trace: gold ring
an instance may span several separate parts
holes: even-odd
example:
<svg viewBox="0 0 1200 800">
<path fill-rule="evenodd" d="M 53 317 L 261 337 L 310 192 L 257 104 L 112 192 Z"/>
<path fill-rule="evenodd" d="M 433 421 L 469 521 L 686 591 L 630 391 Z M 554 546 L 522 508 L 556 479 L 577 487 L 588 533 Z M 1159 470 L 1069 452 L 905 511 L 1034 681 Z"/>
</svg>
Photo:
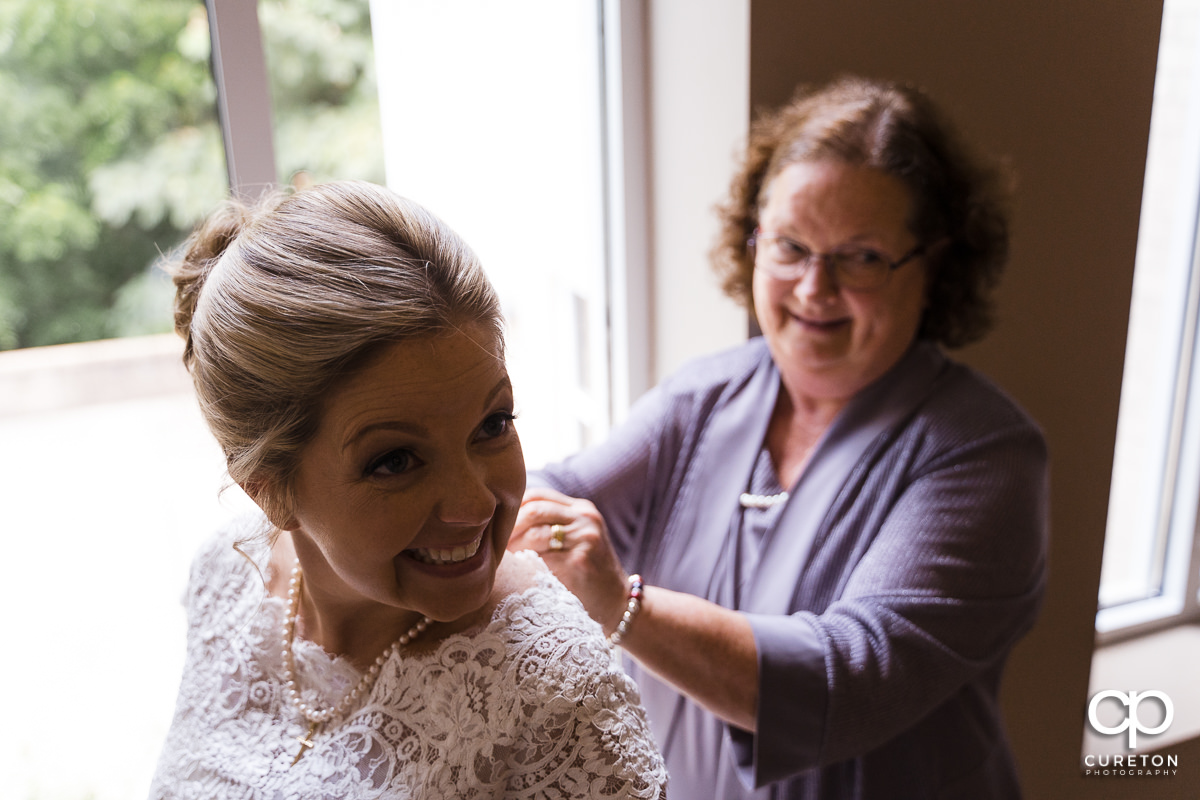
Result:
<svg viewBox="0 0 1200 800">
<path fill-rule="evenodd" d="M 555 524 L 551 526 L 551 537 L 549 543 L 549 549 L 555 551 L 564 549 L 565 543 L 565 529 L 563 525 L 559 524 Z"/>
</svg>

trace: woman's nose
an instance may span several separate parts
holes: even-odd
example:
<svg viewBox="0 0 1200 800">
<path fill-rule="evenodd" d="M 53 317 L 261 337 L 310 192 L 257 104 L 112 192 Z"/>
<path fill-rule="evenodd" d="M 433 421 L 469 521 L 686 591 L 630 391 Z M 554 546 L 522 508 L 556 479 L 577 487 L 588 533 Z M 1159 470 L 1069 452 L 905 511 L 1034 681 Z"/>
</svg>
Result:
<svg viewBox="0 0 1200 800">
<path fill-rule="evenodd" d="M 836 296 L 839 287 L 834 274 L 834 265 L 828 255 L 822 254 L 815 254 L 806 269 L 795 283 L 793 290 L 798 296 L 808 299 L 830 299 Z"/>
<path fill-rule="evenodd" d="M 486 524 L 494 514 L 497 503 L 495 495 L 489 486 L 487 469 L 484 465 L 475 463 L 465 463 L 458 466 L 446 476 L 445 485 L 437 510 L 437 516 L 442 522 L 453 525 L 474 526 Z"/>
</svg>

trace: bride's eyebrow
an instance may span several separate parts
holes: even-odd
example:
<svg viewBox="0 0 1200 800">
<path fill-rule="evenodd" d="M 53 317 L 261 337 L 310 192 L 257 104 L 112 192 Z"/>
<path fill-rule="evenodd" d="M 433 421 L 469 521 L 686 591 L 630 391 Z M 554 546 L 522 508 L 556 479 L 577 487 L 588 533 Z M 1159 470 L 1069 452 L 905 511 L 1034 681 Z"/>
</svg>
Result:
<svg viewBox="0 0 1200 800">
<path fill-rule="evenodd" d="M 485 398 L 483 405 L 485 407 L 491 404 L 497 395 L 506 389 L 511 390 L 512 386 L 510 379 L 507 374 L 502 377 Z"/>
<path fill-rule="evenodd" d="M 352 431 L 344 441 L 341 447 L 342 453 L 350 448 L 358 441 L 368 434 L 379 430 L 394 431 L 408 434 L 415 437 L 426 438 L 430 437 L 430 429 L 425 425 L 414 422 L 402 420 L 384 420 L 378 422 L 370 423 Z M 507 389 L 511 390 L 511 379 L 505 374 L 486 396 L 482 405 L 486 409 L 503 390 Z"/>
<path fill-rule="evenodd" d="M 366 425 L 356 430 L 344 441 L 341 449 L 343 452 L 351 447 L 359 440 L 368 434 L 378 430 L 396 431 L 423 438 L 429 438 L 429 427 L 418 423 L 399 420 L 387 420 Z"/>
</svg>

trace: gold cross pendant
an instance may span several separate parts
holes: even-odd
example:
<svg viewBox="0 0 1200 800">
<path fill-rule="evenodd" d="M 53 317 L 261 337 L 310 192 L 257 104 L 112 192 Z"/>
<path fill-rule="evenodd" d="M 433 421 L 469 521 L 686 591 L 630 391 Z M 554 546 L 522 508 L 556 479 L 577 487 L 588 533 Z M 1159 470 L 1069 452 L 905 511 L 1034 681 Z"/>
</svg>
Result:
<svg viewBox="0 0 1200 800">
<path fill-rule="evenodd" d="M 315 745 L 313 738 L 320 726 L 319 722 L 310 722 L 307 734 L 295 738 L 300 744 L 300 748 L 292 764 L 294 766 L 308 750 L 312 749 Z"/>
</svg>

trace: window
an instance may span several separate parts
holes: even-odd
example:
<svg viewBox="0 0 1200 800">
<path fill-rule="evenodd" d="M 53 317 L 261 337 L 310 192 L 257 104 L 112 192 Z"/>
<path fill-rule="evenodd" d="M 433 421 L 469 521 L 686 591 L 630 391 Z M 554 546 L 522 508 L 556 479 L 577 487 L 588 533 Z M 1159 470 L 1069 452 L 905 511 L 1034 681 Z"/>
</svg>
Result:
<svg viewBox="0 0 1200 800">
<path fill-rule="evenodd" d="M 599 2 L 457 0 L 443 3 L 381 1 L 372 3 L 375 36 L 389 46 L 376 50 L 388 181 L 392 189 L 425 205 L 462 235 L 476 251 L 500 295 L 507 323 L 508 355 L 526 460 L 534 466 L 568 454 L 605 435 L 609 422 L 608 291 L 605 235 L 601 10 Z"/>
<path fill-rule="evenodd" d="M 1164 10 L 1118 430 L 1096 629 L 1102 634 L 1130 633 L 1175 621 L 1200 617 L 1197 600 L 1199 560 L 1195 553 L 1200 485 L 1200 349 L 1197 345 L 1200 268 L 1197 261 L 1197 216 L 1200 198 L 1200 1 L 1167 0 Z"/>
</svg>

